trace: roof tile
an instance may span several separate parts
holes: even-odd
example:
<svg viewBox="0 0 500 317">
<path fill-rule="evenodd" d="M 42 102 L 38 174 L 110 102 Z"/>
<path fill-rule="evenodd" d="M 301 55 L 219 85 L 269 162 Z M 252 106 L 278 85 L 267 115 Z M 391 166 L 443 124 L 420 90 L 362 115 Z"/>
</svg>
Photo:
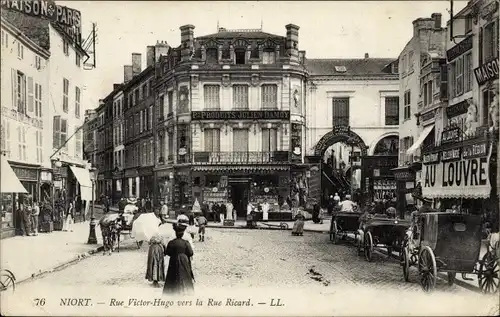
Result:
<svg viewBox="0 0 500 317">
<path fill-rule="evenodd" d="M 311 76 L 348 76 L 379 75 L 395 75 L 386 67 L 391 63 L 397 60 L 396 59 L 382 58 L 363 58 L 361 59 L 306 59 L 305 67 L 309 72 Z M 347 71 L 337 71 L 343 68 L 338 66 L 344 66 Z"/>
</svg>

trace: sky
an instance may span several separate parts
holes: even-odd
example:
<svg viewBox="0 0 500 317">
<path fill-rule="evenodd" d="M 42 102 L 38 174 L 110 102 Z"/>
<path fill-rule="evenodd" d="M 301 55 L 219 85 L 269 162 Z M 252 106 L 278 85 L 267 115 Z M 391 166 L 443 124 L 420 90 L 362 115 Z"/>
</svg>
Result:
<svg viewBox="0 0 500 317">
<path fill-rule="evenodd" d="M 144 70 L 146 62 L 146 47 L 162 40 L 176 48 L 180 42 L 180 26 L 193 23 L 195 37 L 215 33 L 218 25 L 230 29 L 253 29 L 262 27 L 264 32 L 286 36 L 285 24 L 292 23 L 299 26 L 299 50 L 306 50 L 306 58 L 363 58 L 366 52 L 370 57 L 389 58 L 396 58 L 412 36 L 413 30 L 412 21 L 421 17 L 430 17 L 432 13 L 442 13 L 443 27 L 449 19 L 449 1 L 301 1 L 279 2 L 249 1 L 208 1 L 202 2 L 184 1 L 57 1 L 57 3 L 81 11 L 84 38 L 90 33 L 93 23 L 97 23 L 96 68 L 85 72 L 86 85 L 85 92 L 87 103 L 86 109 L 97 108 L 99 101 L 112 91 L 113 84 L 123 82 L 123 65 L 131 65 L 131 53 L 142 53 Z M 466 1 L 454 1 L 454 13 L 466 6 Z"/>
</svg>

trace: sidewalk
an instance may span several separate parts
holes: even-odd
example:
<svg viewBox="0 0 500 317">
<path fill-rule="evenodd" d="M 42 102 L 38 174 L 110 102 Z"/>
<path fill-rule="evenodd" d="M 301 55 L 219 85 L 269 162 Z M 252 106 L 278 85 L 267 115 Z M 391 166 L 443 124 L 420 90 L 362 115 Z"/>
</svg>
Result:
<svg viewBox="0 0 500 317">
<path fill-rule="evenodd" d="M 1 269 L 7 269 L 13 272 L 16 278 L 16 283 L 19 283 L 30 278 L 49 272 L 76 261 L 96 252 L 102 244 L 102 241 L 99 227 L 97 227 L 96 233 L 98 244 L 94 245 L 90 245 L 86 244 L 89 236 L 89 221 L 74 224 L 73 232 L 54 231 L 51 233 L 41 233 L 37 236 L 30 236 L 26 237 L 18 236 L 0 240 L 0 265 Z"/>
</svg>

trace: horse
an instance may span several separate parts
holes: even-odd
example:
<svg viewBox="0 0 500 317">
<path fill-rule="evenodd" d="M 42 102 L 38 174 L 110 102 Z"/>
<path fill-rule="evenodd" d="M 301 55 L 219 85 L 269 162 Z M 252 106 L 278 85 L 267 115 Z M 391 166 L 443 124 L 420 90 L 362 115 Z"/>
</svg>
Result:
<svg viewBox="0 0 500 317">
<path fill-rule="evenodd" d="M 119 213 L 114 213 L 110 214 L 106 214 L 100 219 L 99 223 L 103 240 L 103 256 L 108 250 L 110 256 L 114 250 L 114 246 L 117 239 L 117 234 L 119 237 L 120 225 L 121 220 Z"/>
</svg>

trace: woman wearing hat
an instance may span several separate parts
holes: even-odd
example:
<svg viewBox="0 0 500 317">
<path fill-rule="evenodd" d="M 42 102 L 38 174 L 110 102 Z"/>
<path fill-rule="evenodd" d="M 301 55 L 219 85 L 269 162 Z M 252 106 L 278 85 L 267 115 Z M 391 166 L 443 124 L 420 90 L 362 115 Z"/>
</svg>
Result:
<svg viewBox="0 0 500 317">
<path fill-rule="evenodd" d="M 180 221 L 173 224 L 173 226 L 176 236 L 176 238 L 168 243 L 165 249 L 165 255 L 169 256 L 169 262 L 164 286 L 163 293 L 166 294 L 183 294 L 192 293 L 194 290 L 194 275 L 192 270 L 191 259 L 193 255 L 193 250 L 190 243 L 183 239 L 183 236 L 187 227 L 187 224 Z"/>
</svg>

